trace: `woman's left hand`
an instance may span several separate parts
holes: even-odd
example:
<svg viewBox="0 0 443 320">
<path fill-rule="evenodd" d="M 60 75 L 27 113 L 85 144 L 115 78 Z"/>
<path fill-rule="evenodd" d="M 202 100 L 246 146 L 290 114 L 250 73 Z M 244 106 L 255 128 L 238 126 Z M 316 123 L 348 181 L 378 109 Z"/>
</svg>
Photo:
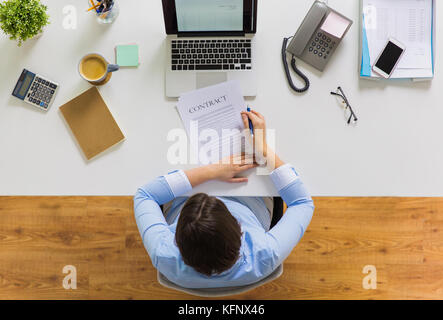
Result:
<svg viewBox="0 0 443 320">
<path fill-rule="evenodd" d="M 221 162 L 217 164 L 209 165 L 208 168 L 211 172 L 212 179 L 218 180 L 231 183 L 243 183 L 248 182 L 248 178 L 244 177 L 236 177 L 240 174 L 248 170 L 258 167 L 258 164 L 255 163 L 253 157 L 250 155 L 238 155 L 236 156 L 232 156 L 222 160 Z"/>
</svg>

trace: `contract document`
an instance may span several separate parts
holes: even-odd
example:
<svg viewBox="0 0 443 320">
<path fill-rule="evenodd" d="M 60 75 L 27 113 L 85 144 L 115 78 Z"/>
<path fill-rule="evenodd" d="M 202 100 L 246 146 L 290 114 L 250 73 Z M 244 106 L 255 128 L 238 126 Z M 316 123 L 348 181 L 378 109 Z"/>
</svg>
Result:
<svg viewBox="0 0 443 320">
<path fill-rule="evenodd" d="M 246 151 L 250 144 L 246 142 L 245 133 L 245 128 L 242 120 L 241 113 L 247 109 L 238 81 L 230 81 L 183 94 L 179 99 L 177 108 L 182 120 L 190 142 L 191 162 L 202 164 L 216 163 L 223 159 L 233 155 L 238 155 Z"/>
</svg>

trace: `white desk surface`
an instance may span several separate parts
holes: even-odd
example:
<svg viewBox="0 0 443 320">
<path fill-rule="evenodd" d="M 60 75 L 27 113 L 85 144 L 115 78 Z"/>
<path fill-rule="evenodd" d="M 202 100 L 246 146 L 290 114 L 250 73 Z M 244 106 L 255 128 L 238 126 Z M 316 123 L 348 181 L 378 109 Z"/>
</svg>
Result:
<svg viewBox="0 0 443 320">
<path fill-rule="evenodd" d="M 48 5 L 51 22 L 40 39 L 28 41 L 20 49 L 3 34 L 0 38 L 0 195 L 132 195 L 140 185 L 175 168 L 166 161 L 166 152 L 171 144 L 166 138 L 169 130 L 182 127 L 172 99 L 165 98 L 164 67 L 166 56 L 164 27 L 161 1 L 120 0 L 120 15 L 113 25 L 103 26 L 97 23 L 93 14 L 85 12 L 87 1 L 43 0 Z M 259 69 L 259 94 L 250 104 L 267 117 L 268 127 L 277 129 L 277 150 L 281 157 L 297 167 L 312 194 L 316 196 L 443 196 L 443 70 L 437 60 L 435 80 L 426 83 L 392 82 L 388 84 L 359 80 L 358 73 L 359 10 L 358 1 L 330 0 L 329 4 L 354 20 L 354 24 L 324 73 L 319 73 L 303 63 L 298 64 L 309 76 L 313 85 L 307 94 L 299 96 L 290 91 L 285 79 L 280 56 L 282 37 L 293 35 L 312 4 L 312 0 L 260 0 L 259 5 L 256 64 Z M 115 74 L 110 82 L 99 90 L 127 138 L 123 144 L 90 162 L 86 162 L 61 117 L 58 107 L 90 87 L 77 73 L 77 63 L 84 54 L 94 52 L 102 53 L 110 62 L 114 61 L 115 44 L 135 42 L 140 46 L 141 64 L 138 69 L 124 69 Z M 60 89 L 50 112 L 44 113 L 10 95 L 23 67 L 60 83 Z M 268 195 L 276 193 L 267 177 L 257 177 L 252 173 L 248 185 L 235 186 L 219 183 L 206 184 L 197 190 L 217 195 Z M 336 100 L 328 93 L 341 85 L 360 119 L 357 127 L 347 126 Z M 78 30 L 64 30 L 63 25 L 63 6 L 72 4 L 77 8 Z M 438 20 L 443 12 L 438 7 Z"/>
</svg>

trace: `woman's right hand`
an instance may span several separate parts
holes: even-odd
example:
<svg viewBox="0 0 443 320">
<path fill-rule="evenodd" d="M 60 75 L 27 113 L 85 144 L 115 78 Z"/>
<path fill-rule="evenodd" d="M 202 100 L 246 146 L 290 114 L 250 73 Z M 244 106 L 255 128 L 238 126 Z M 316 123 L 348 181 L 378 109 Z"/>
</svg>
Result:
<svg viewBox="0 0 443 320">
<path fill-rule="evenodd" d="M 249 129 L 249 119 L 252 122 L 254 130 L 253 140 L 254 148 L 254 154 L 257 156 L 262 156 L 266 158 L 268 149 L 267 145 L 266 136 L 266 122 L 264 116 L 254 110 L 249 111 L 251 112 L 242 112 L 242 119 L 246 128 Z"/>
<path fill-rule="evenodd" d="M 262 164 L 266 163 L 267 166 L 272 170 L 281 166 L 285 163 L 277 156 L 273 150 L 268 147 L 266 139 L 266 122 L 264 116 L 256 111 L 252 110 L 249 112 L 242 112 L 242 119 L 244 123 L 245 128 L 249 129 L 249 119 L 252 123 L 254 128 L 253 144 L 254 146 L 254 153 L 256 158 L 256 162 Z"/>
</svg>

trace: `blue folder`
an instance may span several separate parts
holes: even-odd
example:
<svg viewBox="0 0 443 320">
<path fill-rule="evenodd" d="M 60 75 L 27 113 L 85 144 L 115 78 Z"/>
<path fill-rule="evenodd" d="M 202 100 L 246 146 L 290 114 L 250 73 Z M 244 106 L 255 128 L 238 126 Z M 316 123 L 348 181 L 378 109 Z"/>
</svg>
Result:
<svg viewBox="0 0 443 320">
<path fill-rule="evenodd" d="M 369 50 L 367 35 L 365 25 L 365 20 L 364 13 L 362 13 L 362 53 L 361 68 L 361 72 L 360 76 L 363 77 L 371 77 L 371 66 Z"/>
<path fill-rule="evenodd" d="M 362 21 L 361 31 L 362 29 L 361 42 L 362 40 L 361 47 L 361 61 L 360 76 L 370 78 L 372 74 L 372 68 L 369 51 L 369 47 L 366 30 L 365 17 L 363 12 L 361 12 L 362 18 L 361 23 Z M 435 55 L 434 48 L 434 43 L 435 21 L 434 23 L 435 15 L 435 0 L 432 0 L 432 17 L 431 38 L 432 72 L 434 74 L 435 63 L 434 56 Z M 363 7 L 363 5 L 360 6 Z"/>
</svg>

